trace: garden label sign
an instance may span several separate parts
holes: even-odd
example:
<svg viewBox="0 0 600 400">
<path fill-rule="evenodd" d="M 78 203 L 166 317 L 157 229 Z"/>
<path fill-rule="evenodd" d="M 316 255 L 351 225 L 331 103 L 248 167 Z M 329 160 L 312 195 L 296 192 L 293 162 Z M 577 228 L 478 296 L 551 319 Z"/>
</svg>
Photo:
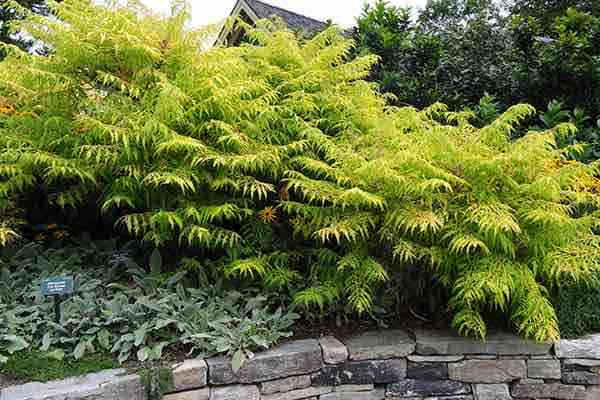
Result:
<svg viewBox="0 0 600 400">
<path fill-rule="evenodd" d="M 42 281 L 41 288 L 42 294 L 45 296 L 53 296 L 71 294 L 73 290 L 74 285 L 72 277 L 52 277 Z"/>
<path fill-rule="evenodd" d="M 47 296 L 53 296 L 54 300 L 55 322 L 58 323 L 60 322 L 60 310 L 61 296 L 65 295 L 72 294 L 74 289 L 74 282 L 72 277 L 51 277 L 42 281 L 41 285 L 41 289 L 42 295 Z"/>
</svg>

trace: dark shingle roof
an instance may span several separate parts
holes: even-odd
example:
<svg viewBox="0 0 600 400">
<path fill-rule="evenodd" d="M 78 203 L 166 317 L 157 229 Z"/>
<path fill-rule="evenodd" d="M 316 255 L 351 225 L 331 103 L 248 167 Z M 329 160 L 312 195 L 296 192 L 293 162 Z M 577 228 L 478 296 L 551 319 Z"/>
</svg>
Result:
<svg viewBox="0 0 600 400">
<path fill-rule="evenodd" d="M 258 0 L 246 0 L 246 2 L 259 18 L 270 18 L 274 16 L 282 19 L 287 24 L 289 28 L 295 31 L 303 31 L 307 33 L 316 33 L 326 28 L 327 24 L 324 22 L 289 11 L 275 6 L 270 5 Z"/>
</svg>

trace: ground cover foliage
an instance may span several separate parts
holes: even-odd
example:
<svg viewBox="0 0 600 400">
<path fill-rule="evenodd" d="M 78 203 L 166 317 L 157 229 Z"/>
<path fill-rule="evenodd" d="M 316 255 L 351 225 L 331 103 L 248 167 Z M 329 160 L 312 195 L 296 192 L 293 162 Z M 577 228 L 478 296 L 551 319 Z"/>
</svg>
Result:
<svg viewBox="0 0 600 400">
<path fill-rule="evenodd" d="M 165 272 L 160 253 L 154 251 L 146 264 L 136 263 L 137 247 L 132 243 L 119 247 L 115 240 L 93 241 L 87 239 L 53 244 L 28 243 L 22 246 L 5 249 L 0 259 L 0 361 L 9 363 L 0 370 L 7 375 L 19 378 L 19 366 L 22 360 L 37 359 L 41 363 L 61 366 L 61 370 L 55 372 L 64 376 L 63 370 L 70 371 L 69 360 L 83 360 L 77 366 L 90 368 L 96 358 L 106 365 L 107 359 L 122 363 L 129 360 L 156 362 L 168 352 L 207 357 L 218 354 L 235 355 L 237 369 L 251 350 L 268 348 L 291 334 L 290 327 L 298 315 L 283 311 L 272 296 L 267 297 L 252 290 L 237 291 L 221 284 L 198 286 L 198 279 L 204 283 L 204 273 L 185 262 L 177 273 Z M 53 300 L 40 295 L 39 285 L 45 277 L 71 275 L 75 282 L 75 293 L 62 301 L 60 321 L 55 321 Z M 47 363 L 39 355 L 40 351 L 46 355 Z M 20 355 L 27 350 L 31 355 Z"/>
<path fill-rule="evenodd" d="M 591 283 L 582 283 L 566 286 L 558 290 L 555 303 L 562 337 L 573 338 L 580 337 L 592 333 L 597 333 L 600 329 L 600 307 L 599 303 L 600 297 L 600 284 L 597 282 Z"/>
<path fill-rule="evenodd" d="M 77 360 L 70 358 L 66 358 L 59 360 L 55 358 L 49 357 L 47 353 L 34 351 L 27 352 L 18 352 L 8 356 L 8 360 L 4 363 L 0 363 L 0 376 L 8 382 L 44 382 L 63 379 L 70 377 L 74 377 L 109 369 L 118 368 L 120 364 L 112 357 L 105 354 L 96 354 L 83 356 L 84 358 Z"/>
<path fill-rule="evenodd" d="M 325 313 L 341 310 L 358 315 L 370 313 L 390 287 L 399 292 L 410 289 L 388 283 L 399 271 L 416 266 L 437 280 L 449 293 L 454 326 L 463 334 L 486 336 L 486 320 L 502 314 L 521 335 L 541 340 L 559 337 L 556 313 L 550 302 L 548 291 L 567 282 L 590 280 L 600 266 L 600 246 L 593 232 L 599 221 L 598 163 L 584 164 L 571 160 L 583 147 L 568 144 L 576 129 L 570 122 L 536 130 L 511 140 L 518 125 L 536 111 L 529 105 L 518 105 L 480 125 L 472 112 L 450 112 L 440 103 L 423 109 L 391 107 L 377 85 L 364 80 L 377 60 L 376 56 L 350 57 L 354 45 L 332 27 L 304 43 L 268 20 L 255 29 L 245 26 L 249 42 L 240 47 L 199 51 L 198 44 L 205 32 L 185 30 L 186 4 L 175 3 L 172 18 L 158 18 L 138 6 L 104 8 L 83 0 L 72 0 L 52 5 L 58 21 L 32 15 L 21 27 L 52 46 L 50 57 L 36 57 L 9 46 L 7 59 L 0 64 L 0 152 L 2 243 L 18 235 L 19 199 L 34 191 L 40 200 L 70 211 L 90 202 L 119 228 L 157 247 L 192 252 L 197 262 L 231 280 L 286 297 L 299 306 Z"/>
</svg>

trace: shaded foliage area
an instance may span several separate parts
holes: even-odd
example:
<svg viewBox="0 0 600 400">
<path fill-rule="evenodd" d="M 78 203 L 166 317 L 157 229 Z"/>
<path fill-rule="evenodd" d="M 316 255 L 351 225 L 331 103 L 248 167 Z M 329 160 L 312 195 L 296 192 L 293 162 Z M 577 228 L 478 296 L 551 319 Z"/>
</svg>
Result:
<svg viewBox="0 0 600 400">
<path fill-rule="evenodd" d="M 555 18 L 560 16 L 566 12 L 568 8 L 574 8 L 580 11 L 592 14 L 597 16 L 600 15 L 600 4 L 594 0 L 513 0 L 508 3 L 508 8 L 513 15 L 520 15 L 526 17 L 533 17 L 539 20 L 543 26 L 549 26 L 553 22 Z"/>
<path fill-rule="evenodd" d="M 8 44 L 16 45 L 25 50 L 29 49 L 33 45 L 33 41 L 31 37 L 15 32 L 14 28 L 12 24 L 25 18 L 28 13 L 47 14 L 48 10 L 46 4 L 46 0 L 13 0 L 9 1 L 3 1 L 0 5 L 0 42 Z M 5 54 L 3 50 L 0 50 L 0 59 L 4 58 Z"/>
<path fill-rule="evenodd" d="M 600 286 L 596 280 L 591 282 L 581 283 L 574 285 L 568 285 L 560 289 L 555 299 L 556 308 L 562 336 L 565 337 L 580 337 L 590 333 L 597 333 L 600 329 Z"/>
<path fill-rule="evenodd" d="M 367 6 L 358 20 L 355 35 L 360 53 L 374 53 L 382 58 L 371 78 L 381 84 L 383 90 L 395 93 L 399 104 L 408 104 L 421 107 L 440 101 L 456 109 L 475 106 L 481 98 L 487 95 L 493 96 L 502 109 L 519 102 L 525 102 L 543 110 L 553 100 L 560 101 L 564 108 L 582 112 L 588 117 L 584 129 L 594 129 L 594 135 L 584 134 L 579 138 L 593 146 L 588 155 L 593 159 L 600 157 L 597 123 L 600 107 L 600 13 L 596 1 L 535 1 L 517 0 L 508 5 L 490 0 L 435 0 L 429 2 L 416 19 L 411 19 L 411 10 L 392 6 L 383 1 Z"/>
<path fill-rule="evenodd" d="M 511 78 L 516 61 L 510 35 L 506 29 L 507 19 L 492 1 L 439 1 L 431 1 L 415 21 L 410 10 L 393 6 L 383 1 L 377 1 L 374 6 L 367 5 L 358 20 L 355 35 L 359 51 L 372 52 L 381 57 L 381 62 L 373 78 L 382 83 L 382 89 L 392 91 L 401 102 L 420 107 L 427 106 L 439 101 L 456 108 L 474 104 L 488 92 L 509 105 L 514 88 Z"/>
<path fill-rule="evenodd" d="M 516 77 L 519 89 L 517 96 L 533 104 L 540 106 L 553 99 L 558 99 L 570 108 L 580 108 L 590 115 L 597 116 L 600 105 L 600 14 L 591 14 L 569 7 L 564 13 L 558 16 L 545 26 L 540 19 L 518 15 L 513 17 L 511 25 L 515 42 L 515 49 L 520 60 Z"/>
</svg>

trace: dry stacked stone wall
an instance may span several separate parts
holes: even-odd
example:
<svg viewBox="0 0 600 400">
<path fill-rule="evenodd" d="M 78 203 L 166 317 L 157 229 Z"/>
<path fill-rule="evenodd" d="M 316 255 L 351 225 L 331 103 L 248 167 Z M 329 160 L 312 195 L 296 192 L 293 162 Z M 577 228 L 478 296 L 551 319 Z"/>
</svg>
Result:
<svg viewBox="0 0 600 400">
<path fill-rule="evenodd" d="M 536 343 L 505 334 L 490 334 L 485 342 L 459 337 L 445 332 L 389 330 L 365 333 L 346 340 L 339 340 L 332 336 L 289 342 L 270 350 L 257 354 L 234 373 L 230 359 L 224 357 L 191 360 L 172 366 L 172 387 L 164 400 L 381 400 L 385 399 L 424 400 L 508 400 L 517 399 L 600 400 L 600 335 L 551 343 Z M 64 381 L 42 384 L 36 383 L 3 389 L 0 400 L 144 400 L 146 396 L 142 381 L 138 375 L 128 375 L 121 369 Z"/>
</svg>

